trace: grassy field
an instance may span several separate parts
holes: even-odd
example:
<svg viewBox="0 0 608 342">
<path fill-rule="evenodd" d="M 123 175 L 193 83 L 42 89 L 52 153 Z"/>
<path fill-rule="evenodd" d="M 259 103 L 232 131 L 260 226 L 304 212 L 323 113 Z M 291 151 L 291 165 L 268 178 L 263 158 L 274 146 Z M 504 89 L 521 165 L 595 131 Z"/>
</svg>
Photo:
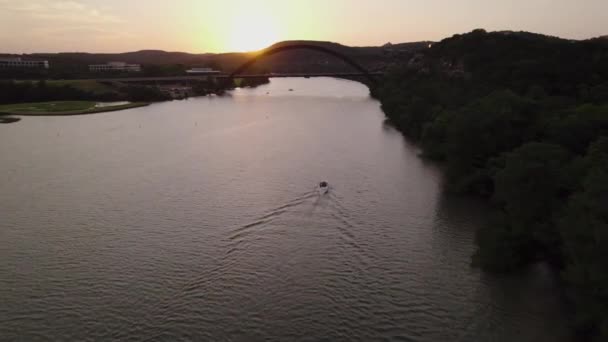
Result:
<svg viewBox="0 0 608 342">
<path fill-rule="evenodd" d="M 91 101 L 54 101 L 52 102 L 25 103 L 0 105 L 0 114 L 27 115 L 68 115 L 87 114 L 119 110 L 143 106 L 148 104 L 139 102 L 119 105 L 114 106 L 96 107 L 97 102 Z"/>
<path fill-rule="evenodd" d="M 91 109 L 95 106 L 95 102 L 89 101 L 58 101 L 54 102 L 25 103 L 4 105 L 0 105 L 0 112 L 8 112 L 12 113 L 23 112 L 42 112 L 40 113 L 50 112 L 82 111 Z"/>
</svg>

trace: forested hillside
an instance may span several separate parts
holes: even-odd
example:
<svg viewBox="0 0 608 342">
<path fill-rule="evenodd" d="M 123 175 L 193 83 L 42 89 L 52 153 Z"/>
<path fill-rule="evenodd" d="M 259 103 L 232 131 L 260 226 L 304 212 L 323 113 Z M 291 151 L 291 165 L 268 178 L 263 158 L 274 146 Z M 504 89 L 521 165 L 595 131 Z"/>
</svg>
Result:
<svg viewBox="0 0 608 342">
<path fill-rule="evenodd" d="M 540 258 L 548 260 L 559 268 L 577 306 L 576 326 L 582 331 L 605 342 L 608 337 L 608 41 L 601 38 L 583 41 L 573 41 L 522 32 L 488 32 L 477 30 L 470 33 L 451 37 L 393 68 L 375 94 L 382 101 L 385 112 L 394 125 L 422 146 L 426 156 L 444 162 L 450 191 L 478 194 L 490 199 L 496 209 L 493 220 L 478 234 L 478 249 L 473 262 L 488 270 L 511 271 Z"/>
</svg>

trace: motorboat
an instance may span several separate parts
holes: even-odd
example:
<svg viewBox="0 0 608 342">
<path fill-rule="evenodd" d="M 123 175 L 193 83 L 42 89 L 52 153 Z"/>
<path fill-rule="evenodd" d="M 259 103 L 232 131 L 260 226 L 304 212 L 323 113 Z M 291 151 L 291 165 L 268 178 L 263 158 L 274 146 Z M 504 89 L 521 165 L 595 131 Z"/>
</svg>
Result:
<svg viewBox="0 0 608 342">
<path fill-rule="evenodd" d="M 318 188 L 319 194 L 324 195 L 322 194 L 327 194 L 329 190 L 329 184 L 325 181 L 323 181 L 319 183 L 319 187 Z"/>
</svg>

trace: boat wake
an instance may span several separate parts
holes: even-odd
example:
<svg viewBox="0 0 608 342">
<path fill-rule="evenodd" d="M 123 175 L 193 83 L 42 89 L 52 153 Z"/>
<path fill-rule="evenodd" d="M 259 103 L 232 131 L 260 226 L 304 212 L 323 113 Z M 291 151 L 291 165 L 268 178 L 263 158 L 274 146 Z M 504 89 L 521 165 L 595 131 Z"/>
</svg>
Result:
<svg viewBox="0 0 608 342">
<path fill-rule="evenodd" d="M 250 222 L 236 228 L 230 230 L 228 237 L 229 240 L 238 242 L 241 239 L 253 233 L 257 230 L 265 226 L 287 212 L 306 203 L 311 199 L 318 197 L 314 191 L 310 191 L 300 195 L 292 200 L 288 201 L 288 202 L 269 210 L 265 213 Z"/>
</svg>

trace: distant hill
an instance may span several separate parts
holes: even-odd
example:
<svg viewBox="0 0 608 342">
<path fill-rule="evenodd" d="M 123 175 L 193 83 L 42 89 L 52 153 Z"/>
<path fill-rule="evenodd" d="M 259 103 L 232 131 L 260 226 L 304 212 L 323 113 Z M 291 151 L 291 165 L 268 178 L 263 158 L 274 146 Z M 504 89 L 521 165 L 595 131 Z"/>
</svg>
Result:
<svg viewBox="0 0 608 342">
<path fill-rule="evenodd" d="M 370 71 L 380 71 L 385 69 L 390 65 L 401 60 L 405 60 L 411 57 L 417 52 L 428 48 L 429 43 L 425 42 L 405 43 L 378 47 L 374 46 L 370 47 L 351 47 L 331 42 L 309 41 L 288 41 L 275 44 L 269 48 L 285 45 L 298 44 L 306 44 L 322 46 L 347 56 L 359 63 Z M 309 68 L 320 71 L 346 71 L 351 69 L 341 61 L 333 57 L 320 52 L 305 50 L 294 50 L 275 55 L 260 61 L 260 68 L 277 71 L 305 71 Z"/>
<path fill-rule="evenodd" d="M 143 50 L 134 52 L 118 53 L 88 53 L 78 52 L 56 53 L 39 53 L 19 55 L 24 58 L 48 59 L 52 69 L 71 70 L 84 70 L 90 64 L 106 63 L 112 61 L 121 61 L 151 66 L 183 65 L 184 67 L 199 66 L 208 66 L 228 72 L 233 70 L 253 56 L 256 52 L 243 53 L 195 54 L 183 52 L 170 52 L 159 50 Z M 396 59 L 428 47 L 429 42 L 395 44 L 390 47 L 351 47 L 332 42 L 316 41 L 285 41 L 274 44 L 270 48 L 291 44 L 302 43 L 323 46 L 348 56 L 370 69 L 375 70 L 384 68 Z M 262 71 L 275 72 L 302 72 L 313 69 L 317 71 L 347 71 L 351 68 L 338 59 L 318 52 L 305 50 L 294 50 L 271 56 L 258 62 L 251 71 L 256 72 Z M 5 54 L 3 56 L 18 56 Z"/>
<path fill-rule="evenodd" d="M 436 44 L 425 52 L 428 67 L 441 68 L 464 72 L 471 77 L 496 84 L 523 87 L 528 86 L 532 82 L 547 89 L 562 88 L 572 88 L 574 84 L 589 82 L 607 73 L 606 56 L 608 46 L 603 39 L 573 40 L 526 32 L 487 32 L 483 30 L 476 30 L 470 33 L 455 35 Z"/>
<path fill-rule="evenodd" d="M 39 58 L 48 59 L 52 66 L 60 66 L 68 64 L 84 64 L 82 65 L 105 63 L 113 61 L 122 61 L 130 63 L 159 65 L 176 64 L 188 64 L 199 63 L 211 54 L 193 54 L 182 52 L 170 52 L 159 50 L 142 50 L 140 51 L 121 53 L 77 53 L 56 53 L 50 54 L 46 53 L 38 54 L 33 54 L 29 56 L 25 55 L 25 57 Z"/>
</svg>

